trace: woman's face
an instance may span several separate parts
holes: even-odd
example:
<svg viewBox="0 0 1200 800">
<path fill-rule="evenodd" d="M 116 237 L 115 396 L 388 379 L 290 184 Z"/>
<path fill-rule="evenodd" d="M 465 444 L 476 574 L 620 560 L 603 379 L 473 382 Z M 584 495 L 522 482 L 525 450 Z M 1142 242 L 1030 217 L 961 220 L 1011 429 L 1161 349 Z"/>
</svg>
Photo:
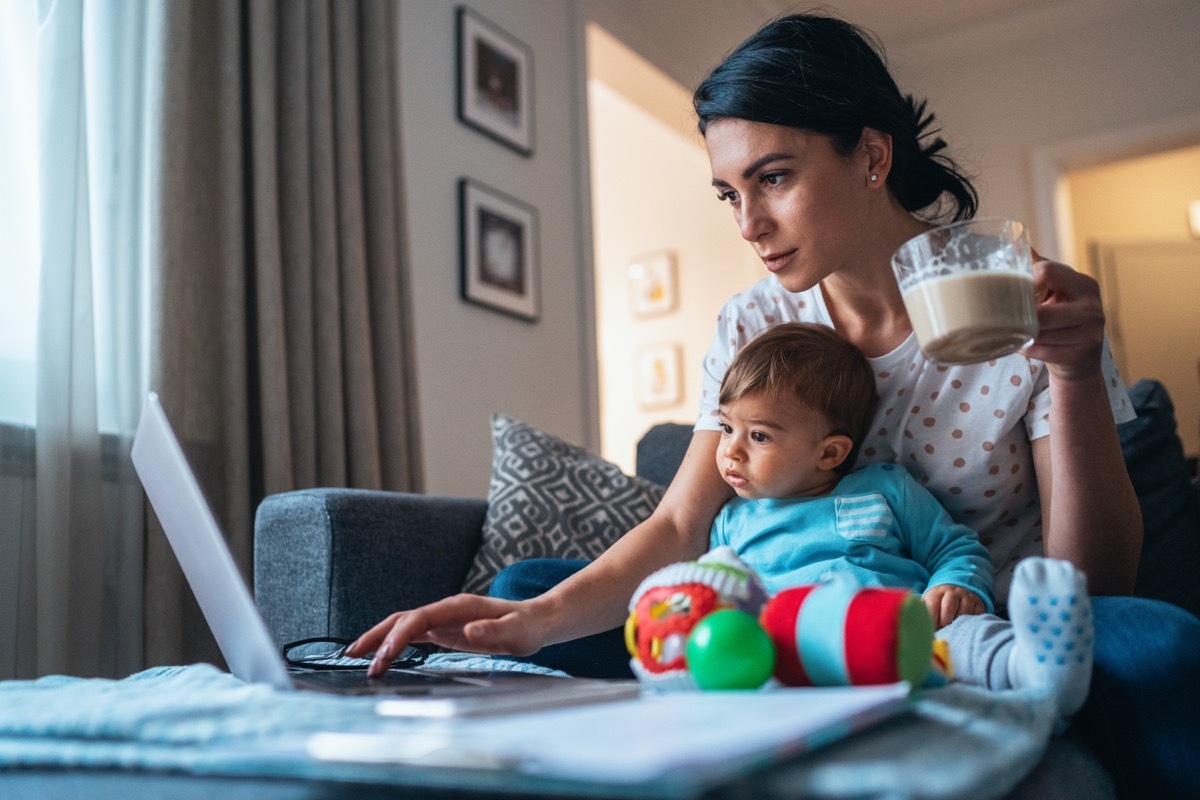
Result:
<svg viewBox="0 0 1200 800">
<path fill-rule="evenodd" d="M 730 204 L 742 235 L 788 291 L 805 291 L 847 264 L 859 263 L 856 253 L 864 248 L 871 233 L 867 218 L 869 157 L 864 149 L 845 157 L 836 151 L 829 137 L 786 126 L 726 118 L 708 125 L 706 142 L 714 183 L 720 199 Z"/>
</svg>

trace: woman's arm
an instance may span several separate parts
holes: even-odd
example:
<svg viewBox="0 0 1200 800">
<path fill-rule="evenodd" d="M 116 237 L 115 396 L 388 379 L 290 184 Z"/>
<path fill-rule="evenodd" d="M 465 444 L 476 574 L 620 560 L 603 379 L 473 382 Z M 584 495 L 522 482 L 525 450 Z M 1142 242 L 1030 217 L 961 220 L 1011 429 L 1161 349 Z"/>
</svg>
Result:
<svg viewBox="0 0 1200 800">
<path fill-rule="evenodd" d="M 1140 557 L 1143 533 L 1140 509 L 1125 466 L 1102 381 L 1096 390 L 1074 385 L 1067 390 L 1052 383 L 1053 399 L 1050 436 L 1033 441 L 1033 454 L 1042 506 L 1046 556 L 1068 560 L 1086 574 L 1091 595 L 1123 595 L 1132 593 Z M 1060 419 L 1068 415 L 1078 415 L 1073 419 Z"/>
<path fill-rule="evenodd" d="M 613 544 L 600 558 L 560 585 L 534 599 L 518 602 L 461 594 L 413 610 L 395 613 L 366 632 L 347 651 L 353 655 L 377 651 L 370 673 L 383 672 L 392 655 L 411 642 L 431 642 L 441 646 L 481 653 L 530 655 L 544 646 L 619 627 L 625 620 L 629 598 L 643 578 L 656 569 L 677 561 L 696 558 L 707 549 L 711 524 L 722 504 L 733 494 L 714 465 L 720 433 L 703 431 L 694 434 L 678 472 L 653 515 Z"/>
<path fill-rule="evenodd" d="M 1133 589 L 1141 550 L 1143 531 L 1140 510 L 1124 461 L 1100 364 L 1104 338 L 1104 319 L 1097 282 L 1060 264 L 1040 260 L 1035 266 L 1035 283 L 1039 296 L 1039 336 L 1026 352 L 1047 363 L 1051 391 L 1050 436 L 1033 441 L 1033 454 L 1042 505 L 1045 555 L 1070 561 L 1087 575 L 1089 591 L 1094 594 L 1130 594 Z"/>
</svg>

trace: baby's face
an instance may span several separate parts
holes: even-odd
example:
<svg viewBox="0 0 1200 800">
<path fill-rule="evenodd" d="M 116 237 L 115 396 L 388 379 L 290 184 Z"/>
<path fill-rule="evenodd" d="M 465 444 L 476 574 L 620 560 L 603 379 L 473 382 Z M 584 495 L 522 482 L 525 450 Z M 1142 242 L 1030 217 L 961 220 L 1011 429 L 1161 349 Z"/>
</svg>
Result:
<svg viewBox="0 0 1200 800">
<path fill-rule="evenodd" d="M 837 483 L 838 475 L 822 464 L 829 424 L 821 414 L 800 404 L 759 394 L 744 396 L 719 408 L 722 435 L 716 454 L 716 464 L 726 482 L 743 498 L 753 499 L 816 496 L 827 492 Z"/>
</svg>

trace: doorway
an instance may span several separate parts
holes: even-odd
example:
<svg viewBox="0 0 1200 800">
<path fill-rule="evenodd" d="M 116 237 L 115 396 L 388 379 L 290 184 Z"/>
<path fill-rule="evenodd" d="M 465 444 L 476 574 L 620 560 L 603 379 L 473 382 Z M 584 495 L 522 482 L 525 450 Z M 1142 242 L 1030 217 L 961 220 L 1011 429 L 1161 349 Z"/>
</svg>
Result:
<svg viewBox="0 0 1200 800">
<path fill-rule="evenodd" d="M 1069 216 L 1069 229 L 1078 266 L 1098 279 L 1108 324 L 1108 334 L 1118 366 L 1128 385 L 1142 378 L 1154 378 L 1164 383 L 1174 402 L 1179 434 L 1188 458 L 1200 456 L 1200 298 L 1200 231 L 1192 230 L 1188 209 L 1200 199 L 1200 143 L 1066 171 L 1061 180 L 1061 190 Z"/>
</svg>

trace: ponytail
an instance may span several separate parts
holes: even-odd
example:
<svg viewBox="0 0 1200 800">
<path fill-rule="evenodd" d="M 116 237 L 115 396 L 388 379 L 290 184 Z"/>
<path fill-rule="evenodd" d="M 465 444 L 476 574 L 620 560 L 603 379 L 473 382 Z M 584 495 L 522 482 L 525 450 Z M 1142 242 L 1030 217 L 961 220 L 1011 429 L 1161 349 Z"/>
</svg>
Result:
<svg viewBox="0 0 1200 800">
<path fill-rule="evenodd" d="M 904 209 L 914 212 L 929 209 L 923 216 L 930 221 L 958 221 L 972 218 L 978 209 L 978 195 L 970 180 L 945 152 L 947 144 L 938 134 L 935 115 L 927 110 L 927 100 L 918 101 L 910 94 L 902 98 L 909 124 L 892 135 L 893 163 L 888 182 L 893 193 Z"/>
</svg>

